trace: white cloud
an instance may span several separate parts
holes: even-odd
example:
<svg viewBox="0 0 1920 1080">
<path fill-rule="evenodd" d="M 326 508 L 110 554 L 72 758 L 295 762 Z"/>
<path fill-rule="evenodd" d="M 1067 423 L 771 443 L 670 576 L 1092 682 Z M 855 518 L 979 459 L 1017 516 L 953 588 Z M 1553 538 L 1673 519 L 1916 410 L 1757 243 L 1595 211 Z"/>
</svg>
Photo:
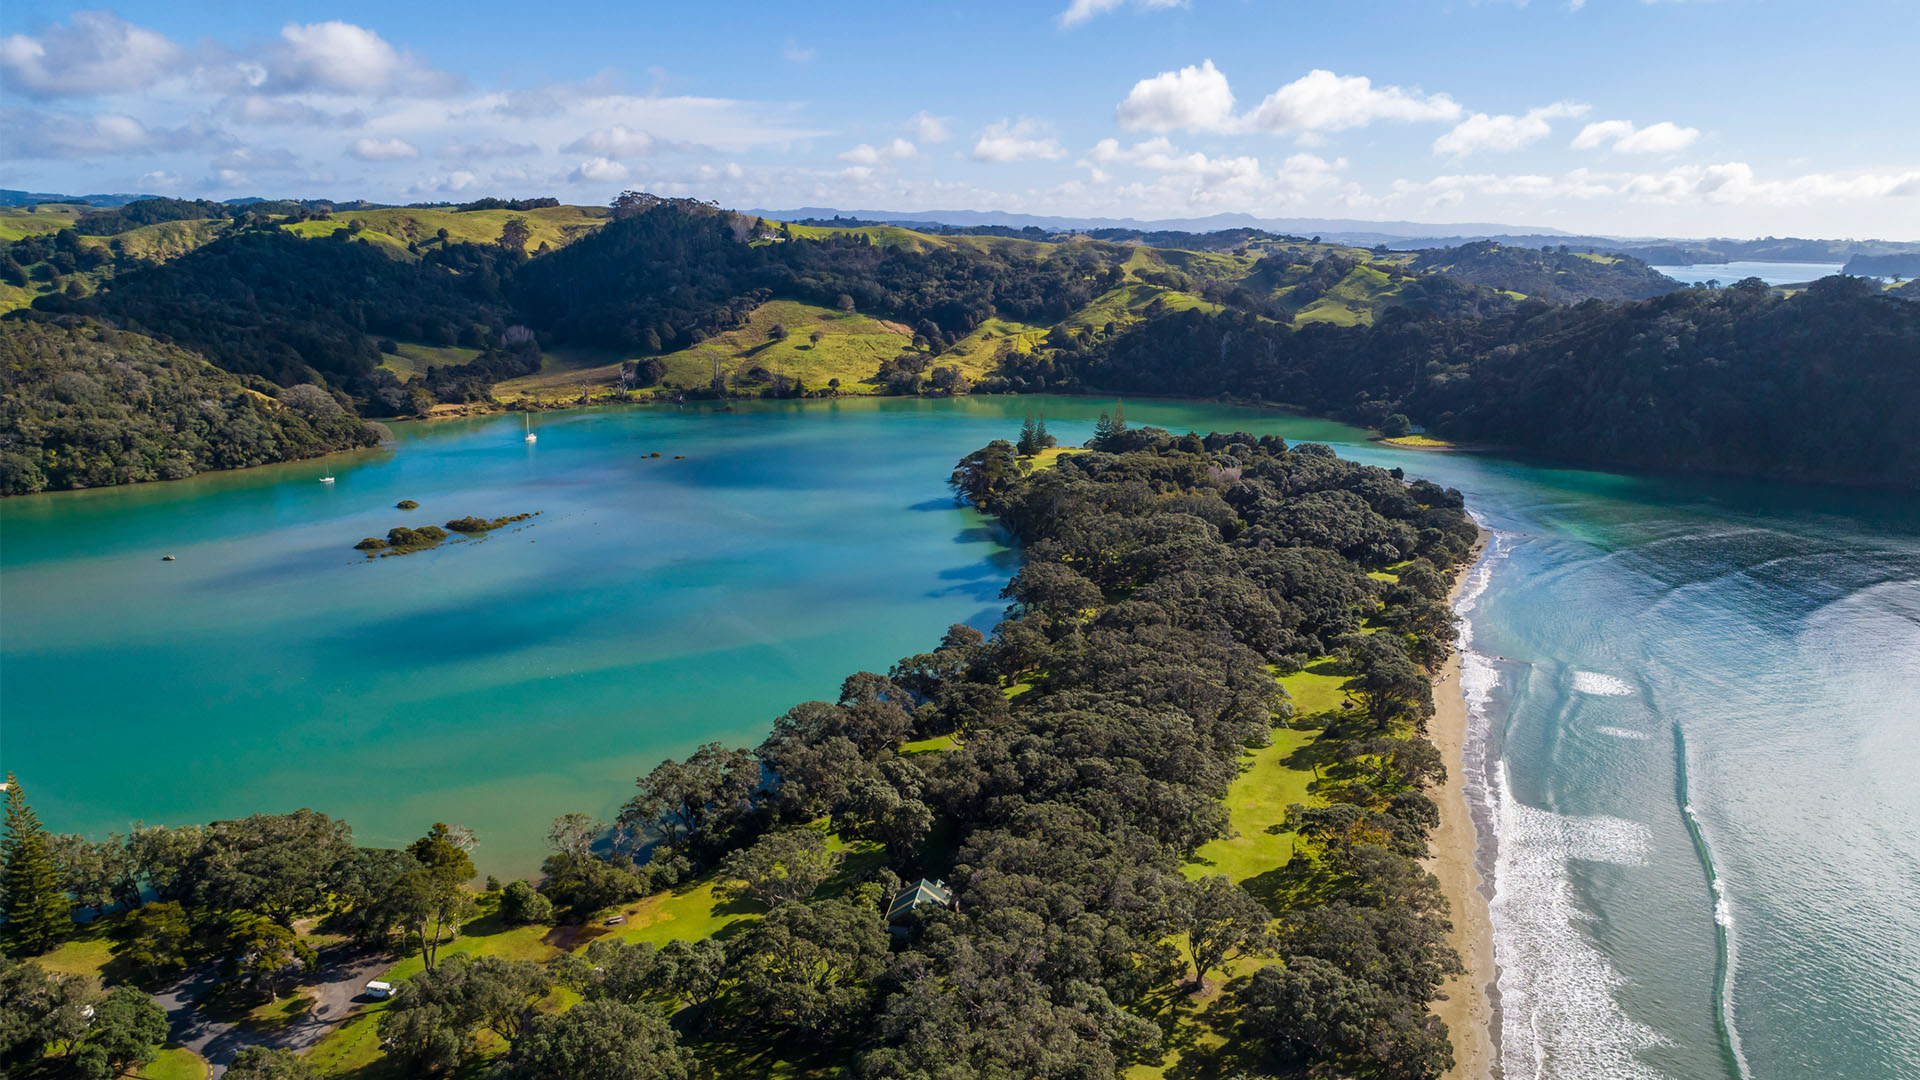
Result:
<svg viewBox="0 0 1920 1080">
<path fill-rule="evenodd" d="M 907 126 L 921 142 L 932 143 L 940 143 L 948 141 L 952 137 L 949 126 L 943 118 L 935 116 L 923 109 L 908 120 Z"/>
<path fill-rule="evenodd" d="M 361 138 L 354 141 L 347 149 L 348 155 L 365 162 L 383 162 L 419 157 L 419 152 L 417 148 L 403 139 L 391 138 Z"/>
<path fill-rule="evenodd" d="M 505 139 L 494 138 L 472 143 L 463 143 L 457 140 L 450 140 L 440 150 L 439 157 L 447 161 L 464 161 L 534 155 L 539 152 L 539 146 L 528 142 L 517 142 Z"/>
<path fill-rule="evenodd" d="M 1463 120 L 1451 130 L 1433 142 L 1434 153 L 1460 157 L 1480 150 L 1505 151 L 1517 150 L 1551 134 L 1551 120 L 1582 115 L 1587 111 L 1587 106 L 1562 102 L 1530 110 L 1523 115 L 1475 113 Z"/>
<path fill-rule="evenodd" d="M 1308 196 L 1341 186 L 1340 172 L 1347 166 L 1345 159 L 1329 162 L 1313 154 L 1299 153 L 1288 157 L 1277 170 L 1264 170 L 1258 157 L 1238 155 L 1211 156 L 1204 153 L 1182 151 L 1162 136 L 1125 146 L 1111 138 L 1098 141 L 1080 164 L 1089 168 L 1092 181 L 1104 184 L 1112 179 L 1111 169 L 1126 166 L 1151 174 L 1151 178 L 1122 186 L 1117 192 L 1144 205 L 1160 207 L 1238 209 L 1274 209 L 1297 204 Z"/>
<path fill-rule="evenodd" d="M 1880 170 L 1847 174 L 1813 173 L 1773 180 L 1759 178 L 1749 165 L 1740 161 L 1714 164 L 1680 166 L 1660 172 L 1599 172 L 1582 168 L 1555 176 L 1535 174 L 1474 174 L 1438 176 L 1422 182 L 1399 180 L 1392 186 L 1396 196 L 1422 196 L 1430 206 L 1456 206 L 1469 196 L 1540 202 L 1610 198 L 1645 204 L 1784 207 L 1837 201 L 1920 196 L 1920 170 Z"/>
<path fill-rule="evenodd" d="M 465 170 L 455 170 L 444 176 L 430 177 L 414 185 L 409 189 L 411 193 L 419 194 L 460 192 L 473 187 L 480 181 L 475 173 Z"/>
<path fill-rule="evenodd" d="M 67 27 L 51 27 L 37 37 L 17 33 L 0 40 L 0 71 L 9 89 L 37 98 L 74 97 L 143 90 L 176 71 L 183 60 L 182 50 L 162 34 L 129 24 L 107 12 L 82 11 L 72 13 Z"/>
<path fill-rule="evenodd" d="M 230 97 L 223 104 L 225 114 L 236 123 L 266 126 L 304 126 L 354 128 L 366 123 L 366 114 L 357 108 L 343 113 L 334 113 L 294 99 L 247 93 Z"/>
<path fill-rule="evenodd" d="M 1077 26 L 1097 16 L 1111 12 L 1123 6 L 1126 0 L 1072 0 L 1070 6 L 1057 17 L 1058 23 L 1065 28 Z M 1134 0 L 1134 7 L 1147 11 L 1188 7 L 1188 0 Z"/>
<path fill-rule="evenodd" d="M 1365 126 L 1376 120 L 1411 122 L 1455 120 L 1463 109 L 1445 94 L 1427 95 L 1394 86 L 1376 88 L 1366 76 L 1340 76 L 1325 69 L 1316 69 L 1270 94 L 1246 119 L 1250 127 L 1270 132 L 1333 131 Z"/>
<path fill-rule="evenodd" d="M 140 176 L 136 182 L 136 187 L 142 191 L 177 189 L 184 182 L 182 177 L 175 173 L 160 170 L 148 172 Z"/>
<path fill-rule="evenodd" d="M 369 29 L 337 20 L 321 23 L 289 24 L 282 28 L 280 45 L 269 53 L 264 88 L 274 92 L 322 91 L 351 94 L 377 95 L 394 92 L 413 94 L 436 94 L 456 90 L 463 80 L 435 69 L 399 50 Z"/>
<path fill-rule="evenodd" d="M 1057 159 L 1066 155 L 1056 138 L 1043 132 L 1040 124 L 1026 117 L 1016 121 L 1000 120 L 982 131 L 971 153 L 974 160 L 986 162 L 1004 163 L 1043 159 Z"/>
<path fill-rule="evenodd" d="M 119 113 L 76 114 L 16 108 L 0 109 L 0 143 L 9 159 L 80 159 L 176 152 L 232 146 L 232 139 L 223 132 L 192 123 L 174 128 L 152 128 L 135 117 Z"/>
<path fill-rule="evenodd" d="M 589 132 L 561 149 L 566 153 L 586 153 L 608 158 L 639 157 L 653 153 L 659 146 L 659 142 L 648 132 L 629 128 L 618 124 Z"/>
<path fill-rule="evenodd" d="M 217 169 L 256 172 L 292 171 L 299 168 L 299 162 L 292 152 L 284 148 L 263 148 L 237 147 L 215 159 L 212 165 Z"/>
<path fill-rule="evenodd" d="M 570 172 L 567 179 L 571 182 L 596 182 L 603 183 L 627 180 L 631 174 L 625 165 L 605 157 L 595 157 L 582 162 Z"/>
<path fill-rule="evenodd" d="M 1116 119 L 1122 130 L 1176 131 L 1225 131 L 1235 126 L 1233 111 L 1235 100 L 1226 78 L 1208 58 L 1198 67 L 1191 66 L 1139 80 L 1116 109 Z"/>
<path fill-rule="evenodd" d="M 783 57 L 790 62 L 796 64 L 805 64 L 810 62 L 815 58 L 816 52 L 813 48 L 803 46 L 790 39 L 783 44 L 781 52 Z"/>
<path fill-rule="evenodd" d="M 1690 145 L 1698 139 L 1700 132 L 1697 128 L 1683 127 L 1667 120 L 1640 129 L 1630 121 L 1612 120 L 1587 124 L 1571 143 L 1573 149 L 1593 149 L 1609 145 L 1614 152 L 1653 154 L 1674 153 Z"/>
<path fill-rule="evenodd" d="M 853 164 L 871 166 L 886 162 L 915 158 L 918 153 L 916 146 L 907 140 L 896 138 L 886 145 L 878 147 L 862 143 L 838 155 L 839 159 Z"/>
</svg>

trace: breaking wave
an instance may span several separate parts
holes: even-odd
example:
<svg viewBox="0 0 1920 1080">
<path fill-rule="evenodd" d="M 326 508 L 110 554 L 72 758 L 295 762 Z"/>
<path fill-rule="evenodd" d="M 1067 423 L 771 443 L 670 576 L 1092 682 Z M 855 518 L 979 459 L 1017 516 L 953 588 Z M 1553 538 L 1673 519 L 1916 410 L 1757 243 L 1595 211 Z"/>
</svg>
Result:
<svg viewBox="0 0 1920 1080">
<path fill-rule="evenodd" d="M 1575 692 L 1591 695 L 1604 696 L 1625 696 L 1633 693 L 1633 687 L 1623 680 L 1607 674 L 1575 670 L 1572 676 L 1572 687 Z"/>
<path fill-rule="evenodd" d="M 1662 1075 L 1640 1060 L 1638 1052 L 1666 1041 L 1657 1032 L 1626 1015 L 1612 993 L 1624 982 L 1579 926 L 1589 918 L 1576 899 L 1569 870 L 1573 859 L 1632 865 L 1644 863 L 1651 845 L 1651 831 L 1643 824 L 1610 816 L 1572 817 L 1524 805 L 1511 797 L 1503 762 L 1495 769 L 1494 792 L 1499 842 L 1494 897 L 1490 905 L 1503 1008 L 1501 1062 L 1509 1080 L 1663 1080 Z"/>
</svg>

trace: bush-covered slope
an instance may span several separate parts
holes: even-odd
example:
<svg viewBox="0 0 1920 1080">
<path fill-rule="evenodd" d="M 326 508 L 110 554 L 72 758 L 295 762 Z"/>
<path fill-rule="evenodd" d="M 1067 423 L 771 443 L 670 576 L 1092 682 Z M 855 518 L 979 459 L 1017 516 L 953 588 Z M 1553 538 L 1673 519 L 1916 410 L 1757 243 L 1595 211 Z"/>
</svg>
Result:
<svg viewBox="0 0 1920 1080">
<path fill-rule="evenodd" d="M 192 355 L 141 335 L 79 322 L 64 325 L 15 319 L 0 322 L 0 493 L 11 494 L 181 478 L 200 472 L 299 459 L 379 442 L 382 429 L 351 416 L 333 397 L 313 386 L 295 386 L 274 399 L 244 385 L 242 380 Z"/>
<path fill-rule="evenodd" d="M 1647 263 L 1628 255 L 1584 254 L 1563 249 L 1509 247 L 1490 240 L 1449 248 L 1418 251 L 1405 264 L 1411 270 L 1446 275 L 1459 281 L 1517 293 L 1555 303 L 1574 303 L 1588 299 L 1619 300 L 1645 299 L 1677 290 L 1682 284 L 1654 270 Z"/>
<path fill-rule="evenodd" d="M 1920 308 L 1853 279 L 1835 277 L 1783 299 L 1757 280 L 1726 290 L 1686 290 L 1628 305 L 1591 302 L 1568 308 L 1529 302 L 1511 314 L 1474 320 L 1447 320 L 1395 311 L 1371 328 L 1311 326 L 1296 330 L 1247 315 L 1171 315 L 1112 339 L 1025 362 L 1048 365 L 1050 388 L 1207 396 L 1222 393 L 1255 397 L 1375 425 L 1397 412 L 1453 438 L 1498 444 L 1573 460 L 1749 474 L 1805 480 L 1920 487 L 1920 445 L 1910 421 L 1920 410 Z"/>
<path fill-rule="evenodd" d="M 261 376 L 282 385 L 321 381 L 368 401 L 373 415 L 392 415 L 403 402 L 391 394 L 398 382 L 378 371 L 381 337 L 478 348 L 492 342 L 505 326 L 498 304 L 500 248 L 463 244 L 436 251 L 417 263 L 393 258 L 370 244 L 345 239 L 306 241 L 270 228 L 228 236 L 163 265 L 116 278 L 111 287 L 87 298 L 41 297 L 35 309 L 97 316 L 197 351 L 228 371 Z"/>
</svg>

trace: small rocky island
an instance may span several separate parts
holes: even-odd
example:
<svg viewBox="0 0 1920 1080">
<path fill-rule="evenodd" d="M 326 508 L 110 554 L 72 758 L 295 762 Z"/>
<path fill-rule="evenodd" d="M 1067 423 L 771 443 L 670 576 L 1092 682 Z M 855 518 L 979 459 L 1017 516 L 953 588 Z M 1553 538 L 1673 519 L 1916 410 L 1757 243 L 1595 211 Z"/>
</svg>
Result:
<svg viewBox="0 0 1920 1080">
<path fill-rule="evenodd" d="M 416 528 L 401 526 L 390 529 L 385 538 L 366 537 L 354 545 L 355 549 L 367 552 L 368 558 L 407 554 L 439 546 L 451 536 L 457 539 L 483 535 L 506 526 L 526 521 L 541 512 L 536 511 L 490 519 L 468 516 L 448 521 L 443 527 L 429 525 Z"/>
</svg>

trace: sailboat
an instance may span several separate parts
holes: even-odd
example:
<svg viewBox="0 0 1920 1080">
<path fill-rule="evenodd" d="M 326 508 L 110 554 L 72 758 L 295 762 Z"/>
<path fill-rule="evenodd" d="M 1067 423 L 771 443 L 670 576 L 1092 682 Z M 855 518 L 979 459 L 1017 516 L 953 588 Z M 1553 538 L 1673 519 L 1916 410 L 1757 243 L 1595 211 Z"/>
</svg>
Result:
<svg viewBox="0 0 1920 1080">
<path fill-rule="evenodd" d="M 331 484 L 335 482 L 335 478 L 332 476 L 326 476 L 319 478 L 319 483 L 324 484 Z"/>
<path fill-rule="evenodd" d="M 525 442 L 531 444 L 537 442 L 537 435 L 531 431 L 531 420 L 530 413 L 522 414 L 526 424 L 526 433 L 524 439 Z"/>
</svg>

